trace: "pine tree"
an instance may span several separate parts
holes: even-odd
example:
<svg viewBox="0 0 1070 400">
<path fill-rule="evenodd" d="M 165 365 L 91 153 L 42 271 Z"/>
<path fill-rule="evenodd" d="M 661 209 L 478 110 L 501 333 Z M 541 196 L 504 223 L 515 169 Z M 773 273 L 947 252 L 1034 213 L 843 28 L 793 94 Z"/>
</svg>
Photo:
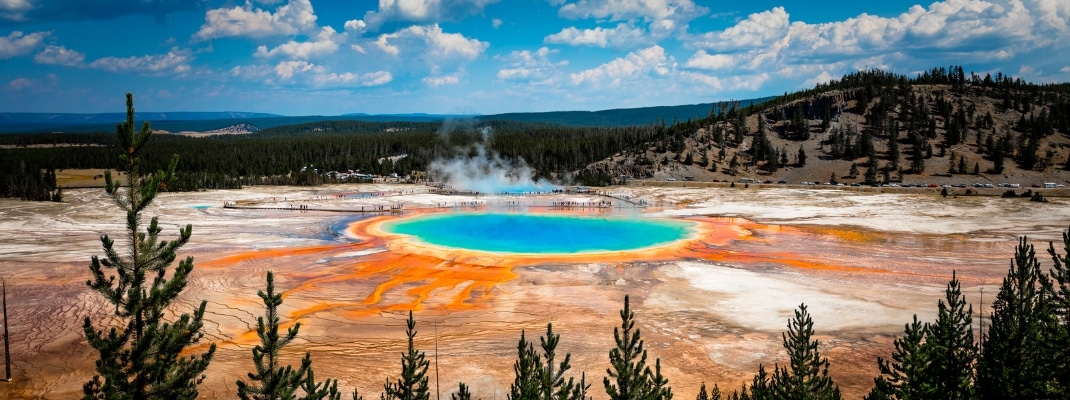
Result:
<svg viewBox="0 0 1070 400">
<path fill-rule="evenodd" d="M 699 393 L 696 397 L 696 400 L 710 400 L 709 394 L 708 394 L 705 383 L 703 382 L 702 382 Z"/>
<path fill-rule="evenodd" d="M 324 382 L 316 382 L 312 368 L 310 352 L 306 352 L 299 368 L 295 370 L 290 366 L 283 367 L 279 365 L 279 350 L 297 337 L 300 326 L 300 321 L 288 329 L 285 337 L 280 337 L 278 310 L 283 301 L 281 293 L 275 293 L 273 274 L 270 270 L 267 274 L 267 284 L 266 291 L 259 291 L 258 295 L 265 303 L 265 317 L 258 317 L 257 334 L 262 343 L 253 348 L 253 359 L 257 373 L 248 373 L 249 378 L 254 382 L 261 382 L 260 386 L 252 386 L 240 380 L 236 382 L 240 399 L 271 400 L 298 399 L 303 400 L 318 400 L 322 399 L 339 400 L 341 395 L 337 387 L 337 380 L 328 380 Z M 299 389 L 304 392 L 302 396 L 297 396 Z M 360 394 L 354 393 L 354 400 L 358 398 Z"/>
<path fill-rule="evenodd" d="M 560 334 L 554 334 L 552 330 L 552 324 L 548 323 L 546 335 L 540 338 L 540 345 L 543 350 L 541 366 L 538 376 L 539 380 L 540 398 L 544 400 L 586 400 L 586 391 L 589 386 L 585 381 L 585 376 L 582 376 L 578 384 L 570 377 L 566 382 L 565 373 L 571 368 L 570 361 L 571 353 L 566 353 L 564 359 L 555 368 L 556 358 L 556 348 L 560 340 Z"/>
<path fill-rule="evenodd" d="M 1048 252 L 1053 261 L 1053 267 L 1046 276 L 1042 276 L 1041 283 L 1043 290 L 1050 302 L 1052 317 L 1045 336 L 1045 359 L 1046 367 L 1054 376 L 1055 384 L 1051 387 L 1053 398 L 1070 398 L 1070 361 L 1070 327 L 1070 228 L 1063 235 L 1062 255 L 1057 252 L 1053 243 L 1049 243 Z"/>
<path fill-rule="evenodd" d="M 259 382 L 258 387 L 240 380 L 236 382 L 239 398 L 244 399 L 271 400 L 276 399 L 293 399 L 311 363 L 307 352 L 301 367 L 295 371 L 291 366 L 280 367 L 279 351 L 296 337 L 301 324 L 298 322 L 288 329 L 284 337 L 280 338 L 278 308 L 282 303 L 282 294 L 274 291 L 273 273 L 268 271 L 266 291 L 259 291 L 258 296 L 262 299 L 265 306 L 265 315 L 257 320 L 257 333 L 261 343 L 253 348 L 252 352 L 256 372 L 247 374 L 253 383 Z"/>
<path fill-rule="evenodd" d="M 1036 399 L 1047 398 L 1050 371 L 1042 370 L 1042 328 L 1047 310 L 1043 292 L 1038 287 L 1041 272 L 1033 246 L 1023 237 L 1017 247 L 1014 259 L 993 304 L 993 312 L 990 318 L 991 322 L 982 340 L 982 350 L 977 369 L 977 391 L 979 399 Z"/>
<path fill-rule="evenodd" d="M 795 312 L 795 316 L 788 324 L 788 332 L 783 335 L 783 345 L 788 353 L 790 361 L 788 366 L 784 368 L 776 367 L 772 381 L 772 391 L 777 399 L 790 400 L 814 400 L 839 399 L 838 390 L 828 373 L 829 361 L 818 352 L 819 340 L 811 340 L 813 333 L 813 322 L 804 303 Z"/>
<path fill-rule="evenodd" d="M 459 383 L 458 393 L 451 394 L 451 400 L 471 400 L 471 394 L 467 385 L 463 383 Z"/>
<path fill-rule="evenodd" d="M 866 399 L 872 400 L 883 399 L 894 399 L 901 400 L 922 398 L 923 388 L 929 387 L 929 377 L 927 373 L 929 362 L 929 353 L 922 351 L 923 341 L 929 325 L 921 323 L 914 314 L 913 322 L 904 326 L 904 336 L 896 339 L 894 343 L 895 348 L 890 362 L 878 356 L 878 366 L 881 375 L 874 379 L 876 385 Z"/>
<path fill-rule="evenodd" d="M 806 154 L 802 146 L 800 146 L 799 149 L 797 157 L 797 163 L 800 167 L 804 167 L 806 164 Z"/>
<path fill-rule="evenodd" d="M 424 352 L 415 350 L 414 339 L 417 332 L 415 328 L 416 324 L 411 310 L 408 316 L 406 334 L 408 343 L 407 352 L 402 355 L 402 366 L 401 377 L 392 383 L 388 379 L 384 386 L 384 392 L 381 396 L 381 400 L 429 400 L 428 378 L 426 374 L 430 364 L 425 358 Z"/>
<path fill-rule="evenodd" d="M 539 393 L 540 383 L 539 375 L 542 370 L 541 359 L 539 355 L 535 352 L 533 344 L 525 340 L 526 336 L 523 330 L 517 347 L 518 359 L 514 363 L 514 369 L 515 375 L 514 382 L 510 387 L 509 400 L 537 400 L 541 398 Z"/>
<path fill-rule="evenodd" d="M 620 312 L 622 322 L 620 328 L 614 328 L 614 336 L 616 347 L 609 352 L 611 367 L 606 370 L 608 375 L 603 381 L 606 392 L 611 400 L 671 400 L 671 393 L 668 389 L 667 380 L 660 381 L 660 360 L 655 361 L 659 370 L 657 375 L 646 365 L 647 354 L 643 347 L 643 341 L 640 336 L 640 330 L 634 327 L 635 323 L 635 314 L 630 308 L 629 296 L 625 296 L 624 308 Z"/>
<path fill-rule="evenodd" d="M 709 392 L 709 400 L 721 400 L 723 399 L 723 395 L 719 388 L 717 384 L 714 384 L 714 387 Z"/>
<path fill-rule="evenodd" d="M 153 217 L 147 227 L 142 226 L 142 213 L 173 179 L 178 156 L 173 156 L 167 170 L 143 177 L 140 170 L 141 153 L 152 134 L 148 122 L 135 134 L 133 96 L 126 93 L 127 120 L 116 128 L 120 149 L 120 170 L 126 174 L 126 186 L 113 181 L 110 172 L 105 172 L 105 191 L 126 214 L 126 249 L 115 248 L 113 240 L 107 235 L 100 236 L 106 259 L 94 256 L 89 267 L 94 278 L 86 283 L 115 307 L 115 322 L 107 330 L 96 330 L 89 316 L 84 318 L 83 329 L 90 346 L 99 352 L 95 376 L 83 386 L 85 399 L 147 399 L 151 398 L 190 399 L 198 397 L 197 387 L 205 377 L 203 373 L 214 354 L 215 344 L 211 344 L 206 353 L 182 355 L 188 346 L 196 344 L 203 338 L 202 323 L 206 302 L 202 301 L 192 314 L 182 314 L 168 321 L 169 307 L 187 285 L 187 278 L 193 268 L 193 258 L 187 256 L 168 277 L 168 269 L 176 257 L 175 252 L 189 240 L 192 228 L 188 224 L 174 241 L 160 240 L 157 218 Z M 106 276 L 104 268 L 113 269 L 118 276 Z"/>
<path fill-rule="evenodd" d="M 953 276 L 947 287 L 945 294 L 946 303 L 942 300 L 938 302 L 938 316 L 936 321 L 927 327 L 925 343 L 921 346 L 929 363 L 923 371 L 926 378 L 925 392 L 928 398 L 941 399 L 971 399 L 973 395 L 973 367 L 976 355 L 972 326 L 972 306 L 967 307 L 965 296 L 961 292 L 960 284 L 954 272 Z"/>
</svg>

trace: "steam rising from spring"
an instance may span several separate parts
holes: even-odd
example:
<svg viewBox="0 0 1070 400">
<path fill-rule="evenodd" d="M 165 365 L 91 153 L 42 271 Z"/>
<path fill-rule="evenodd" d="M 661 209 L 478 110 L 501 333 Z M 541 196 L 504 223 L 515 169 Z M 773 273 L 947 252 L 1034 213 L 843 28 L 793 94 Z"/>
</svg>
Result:
<svg viewBox="0 0 1070 400">
<path fill-rule="evenodd" d="M 548 191 L 554 189 L 554 185 L 542 179 L 536 181 L 532 179 L 533 171 L 520 157 L 515 161 L 506 160 L 487 146 L 492 131 L 491 127 L 483 127 L 479 130 L 482 135 L 482 142 L 475 144 L 473 148 L 461 151 L 459 156 L 449 159 L 435 159 L 429 166 L 430 175 L 441 182 L 450 184 L 458 189 L 490 194 L 499 193 L 516 193 Z"/>
</svg>

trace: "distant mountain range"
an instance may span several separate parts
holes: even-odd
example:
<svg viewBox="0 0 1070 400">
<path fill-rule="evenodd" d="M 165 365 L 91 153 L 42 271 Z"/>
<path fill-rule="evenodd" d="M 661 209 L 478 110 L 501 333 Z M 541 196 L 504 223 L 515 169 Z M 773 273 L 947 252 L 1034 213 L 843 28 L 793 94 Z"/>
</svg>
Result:
<svg viewBox="0 0 1070 400">
<path fill-rule="evenodd" d="M 645 125 L 661 121 L 670 124 L 674 121 L 705 118 L 711 110 L 716 110 L 716 103 L 604 110 L 600 111 L 565 111 L 497 114 L 483 115 L 426 114 L 422 113 L 373 115 L 362 113 L 354 113 L 335 116 L 283 116 L 274 114 L 245 112 L 138 112 L 135 116 L 136 122 L 149 121 L 153 129 L 174 132 L 206 132 L 244 124 L 263 129 L 272 127 L 330 120 L 356 120 L 372 122 L 404 121 L 409 122 L 434 122 L 452 119 L 474 120 L 478 121 L 501 120 L 521 122 L 536 122 L 574 126 L 622 126 Z M 69 113 L 0 113 L 0 133 L 71 132 L 110 132 L 127 117 L 124 113 L 75 114 Z M 744 107 L 770 100 L 774 97 L 740 100 L 740 105 Z"/>
</svg>

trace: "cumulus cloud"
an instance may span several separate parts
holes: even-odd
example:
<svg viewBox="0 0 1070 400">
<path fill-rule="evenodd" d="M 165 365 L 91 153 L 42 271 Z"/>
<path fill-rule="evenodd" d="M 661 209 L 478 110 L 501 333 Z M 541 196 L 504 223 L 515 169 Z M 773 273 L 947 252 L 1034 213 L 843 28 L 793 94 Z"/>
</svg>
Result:
<svg viewBox="0 0 1070 400">
<path fill-rule="evenodd" d="M 312 81 L 319 86 L 334 85 L 353 85 L 367 87 L 379 86 L 384 85 L 392 81 L 393 77 L 391 73 L 387 71 L 377 71 L 361 74 L 346 72 L 340 74 L 336 73 L 320 73 L 313 76 Z"/>
<path fill-rule="evenodd" d="M 21 56 L 29 53 L 42 44 L 43 40 L 51 35 L 51 32 L 37 32 L 26 34 L 20 31 L 13 31 L 5 37 L 0 37 L 0 60 Z"/>
<path fill-rule="evenodd" d="M 542 47 L 534 51 L 525 50 L 512 52 L 508 55 L 495 57 L 495 59 L 505 62 L 506 67 L 498 70 L 497 79 L 518 81 L 537 80 L 543 81 L 558 74 L 560 69 L 568 65 L 568 61 L 553 62 L 548 58 L 552 54 L 557 54 L 558 50 L 552 50 L 546 47 Z"/>
<path fill-rule="evenodd" d="M 1008 59 L 1018 54 L 1066 42 L 1070 37 L 1070 4 L 1048 0 L 1020 1 L 1016 0 L 949 0 L 933 3 L 927 8 L 916 5 L 896 17 L 883 17 L 864 14 L 841 21 L 816 24 L 790 20 L 788 13 L 781 7 L 751 15 L 728 29 L 689 37 L 688 45 L 694 48 L 716 51 L 719 55 L 697 54 L 688 61 L 688 67 L 717 66 L 712 57 L 718 57 L 723 65 L 731 64 L 746 70 L 772 70 L 791 71 L 790 65 L 858 65 L 857 61 L 866 59 L 865 66 L 882 68 L 929 68 L 934 63 L 977 63 Z"/>
<path fill-rule="evenodd" d="M 367 29 L 367 24 L 362 20 L 348 20 L 343 25 L 344 29 L 347 33 L 351 33 L 357 36 L 361 36 Z"/>
<path fill-rule="evenodd" d="M 306 61 L 284 61 L 279 63 L 274 67 L 274 71 L 277 76 L 283 80 L 287 80 L 293 77 L 297 74 L 301 74 L 310 71 L 321 72 L 325 71 L 323 67 L 312 64 Z"/>
<path fill-rule="evenodd" d="M 675 69 L 675 60 L 666 54 L 665 50 L 661 46 L 655 45 L 650 47 L 632 52 L 624 57 L 618 58 L 594 68 L 570 74 L 570 78 L 573 84 L 577 85 L 585 83 L 598 84 L 608 82 L 612 85 L 617 86 L 623 82 L 652 75 L 663 76 L 668 74 Z"/>
<path fill-rule="evenodd" d="M 339 42 L 344 39 L 333 28 L 326 26 L 321 29 L 314 39 L 304 42 L 290 41 L 268 50 L 267 46 L 262 45 L 257 48 L 255 56 L 263 58 L 268 58 L 278 56 L 289 58 L 306 59 L 335 53 L 339 47 Z"/>
<path fill-rule="evenodd" d="M 709 54 L 703 50 L 699 50 L 689 59 L 685 62 L 684 67 L 709 70 L 717 70 L 732 67 L 737 61 L 731 56 L 723 54 Z"/>
<path fill-rule="evenodd" d="M 189 64 L 193 59 L 187 52 L 172 48 L 167 54 L 159 55 L 147 55 L 139 57 L 134 56 L 122 58 L 116 57 L 103 57 L 88 64 L 88 67 L 111 72 L 130 72 L 151 74 L 170 73 L 182 73 L 189 72 L 191 68 Z"/>
<path fill-rule="evenodd" d="M 32 80 L 25 78 L 16 78 L 9 82 L 5 87 L 11 90 L 16 91 L 20 91 L 27 88 L 34 86 L 34 82 Z"/>
<path fill-rule="evenodd" d="M 544 37 L 544 43 L 561 44 L 576 46 L 583 46 L 621 48 L 631 48 L 643 44 L 650 44 L 652 38 L 642 29 L 627 23 L 620 23 L 615 28 L 607 29 L 600 27 L 592 29 L 580 29 L 573 27 L 568 27 L 557 33 Z"/>
<path fill-rule="evenodd" d="M 205 17 L 205 22 L 193 37 L 199 40 L 207 40 L 224 37 L 243 36 L 258 38 L 273 36 L 295 35 L 301 32 L 307 32 L 316 29 L 316 22 L 317 18 L 312 7 L 310 0 L 291 0 L 288 4 L 279 7 L 273 12 L 254 6 L 252 2 L 248 1 L 242 6 L 209 10 Z"/>
<path fill-rule="evenodd" d="M 494 18 L 493 20 L 492 18 L 492 27 L 496 29 L 497 29 L 503 25 L 504 21 L 498 18 Z"/>
<path fill-rule="evenodd" d="M 455 85 L 460 83 L 460 78 L 461 72 L 457 72 L 457 73 L 445 75 L 437 76 L 431 76 L 423 78 L 423 82 L 429 86 L 434 87 L 442 86 L 447 85 Z"/>
<path fill-rule="evenodd" d="M 25 13 L 33 8 L 33 5 L 27 0 L 0 0 L 0 18 L 15 21 L 21 21 L 25 19 Z"/>
<path fill-rule="evenodd" d="M 692 0 L 580 0 L 572 3 L 560 2 L 559 15 L 565 18 L 574 19 L 594 18 L 599 20 L 622 21 L 633 21 L 640 20 L 648 24 L 649 34 L 655 42 L 676 32 L 685 30 L 689 22 L 695 18 L 710 12 L 707 8 L 695 5 Z"/>
<path fill-rule="evenodd" d="M 60 46 L 50 45 L 34 56 L 34 61 L 39 64 L 51 65 L 74 66 L 81 66 L 85 59 L 85 55 L 83 53 Z"/>
<path fill-rule="evenodd" d="M 19 77 L 8 82 L 4 87 L 11 91 L 20 91 L 28 89 L 33 89 L 36 91 L 47 91 L 56 87 L 58 83 L 58 79 L 57 75 L 51 73 L 46 76 L 46 79 L 34 79 Z"/>
<path fill-rule="evenodd" d="M 787 35 L 789 27 L 789 16 L 783 7 L 776 7 L 771 10 L 749 15 L 746 19 L 723 31 L 708 33 L 694 40 L 693 45 L 698 47 L 717 50 L 735 50 L 766 46 Z"/>
<path fill-rule="evenodd" d="M 394 33 L 380 35 L 374 44 L 385 52 L 394 56 L 402 55 L 403 47 L 409 50 L 421 50 L 427 58 L 433 61 L 448 59 L 459 59 L 470 60 L 474 59 L 483 53 L 489 45 L 487 42 L 467 38 L 461 34 L 444 32 L 437 24 L 427 26 L 411 26 Z M 406 50 L 406 54 L 415 53 Z"/>
<path fill-rule="evenodd" d="M 378 11 L 370 11 L 365 14 L 364 20 L 371 30 L 377 30 L 384 22 L 393 21 L 423 23 L 456 22 L 468 16 L 481 13 L 486 6 L 497 2 L 500 0 L 380 0 Z"/>
</svg>

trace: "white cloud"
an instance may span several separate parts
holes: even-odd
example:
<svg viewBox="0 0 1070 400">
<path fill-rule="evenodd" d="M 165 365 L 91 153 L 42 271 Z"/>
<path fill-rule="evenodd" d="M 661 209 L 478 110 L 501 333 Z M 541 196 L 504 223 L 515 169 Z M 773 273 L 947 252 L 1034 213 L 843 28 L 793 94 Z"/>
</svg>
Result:
<svg viewBox="0 0 1070 400">
<path fill-rule="evenodd" d="M 460 77 L 461 73 L 459 72 L 457 73 L 439 76 L 431 76 L 423 78 L 423 82 L 429 86 L 436 87 L 446 85 L 455 85 L 460 83 Z"/>
<path fill-rule="evenodd" d="M 573 19 L 586 18 L 607 19 L 617 21 L 641 18 L 652 20 L 664 20 L 676 18 L 692 19 L 707 12 L 704 8 L 696 6 L 691 0 L 580 0 L 576 2 L 562 5 L 558 13 L 563 17 Z"/>
<path fill-rule="evenodd" d="M 25 19 L 24 13 L 30 10 L 35 6 L 28 0 L 0 0 L 0 18 L 16 21 L 21 21 Z"/>
<path fill-rule="evenodd" d="M 1055 48 L 1065 49 L 1070 41 L 1070 3 L 1047 0 L 949 0 L 932 3 L 928 8 L 916 5 L 895 17 L 883 17 L 865 14 L 839 21 L 816 24 L 792 20 L 782 7 L 752 14 L 728 29 L 686 37 L 688 47 L 713 51 L 695 54 L 685 65 L 692 68 L 726 70 L 731 72 L 754 71 L 775 71 L 782 77 L 808 79 L 807 84 L 825 79 L 820 74 L 838 75 L 850 68 L 879 68 L 899 70 L 929 69 L 932 65 L 985 63 L 1011 59 L 1021 54 L 1049 48 L 1048 52 L 1059 53 Z"/>
<path fill-rule="evenodd" d="M 377 71 L 363 74 L 358 74 L 350 72 L 340 73 L 321 73 L 313 76 L 312 81 L 319 86 L 332 85 L 354 85 L 368 87 L 384 85 L 392 81 L 394 77 L 387 71 Z"/>
<path fill-rule="evenodd" d="M 85 59 L 85 55 L 83 53 L 60 46 L 50 45 L 34 57 L 34 61 L 39 64 L 71 66 L 81 66 Z"/>
<path fill-rule="evenodd" d="M 546 47 L 542 47 L 533 52 L 528 50 L 514 51 L 506 56 L 496 56 L 495 59 L 504 61 L 508 67 L 500 69 L 497 74 L 497 78 L 503 80 L 537 80 L 545 82 L 545 80 L 558 74 L 561 68 L 568 65 L 568 61 L 553 62 L 549 60 L 549 56 L 558 52 L 557 50 L 552 50 Z"/>
<path fill-rule="evenodd" d="M 301 74 L 309 71 L 320 72 L 324 71 L 323 67 L 304 61 L 284 61 L 279 63 L 274 67 L 274 71 L 277 76 L 283 80 L 287 80 L 293 77 L 297 74 Z"/>
<path fill-rule="evenodd" d="M 147 55 L 139 57 L 132 56 L 124 58 L 112 57 L 105 57 L 95 60 L 88 65 L 91 68 L 99 69 L 111 72 L 129 72 L 157 74 L 162 73 L 182 73 L 189 72 L 191 68 L 189 63 L 193 58 L 186 52 L 174 48 L 165 55 Z"/>
<path fill-rule="evenodd" d="M 58 84 L 58 78 L 55 74 L 51 73 L 46 76 L 47 80 L 39 79 L 32 79 L 20 77 L 9 81 L 4 87 L 9 90 L 14 91 L 21 91 L 27 89 L 35 89 L 35 91 L 48 91 L 55 88 Z"/>
<path fill-rule="evenodd" d="M 474 39 L 469 39 L 459 33 L 446 33 L 435 23 L 429 26 L 411 26 L 394 33 L 380 35 L 375 43 L 380 49 L 389 54 L 396 56 L 402 55 L 402 46 L 412 51 L 405 51 L 406 55 L 414 53 L 418 50 L 431 60 L 436 61 L 446 59 L 459 59 L 470 60 L 474 59 L 483 53 L 490 44 Z"/>
<path fill-rule="evenodd" d="M 649 33 L 653 43 L 678 31 L 684 31 L 690 21 L 699 16 L 708 13 L 708 8 L 696 6 L 692 0 L 580 0 L 572 3 L 556 2 L 562 4 L 559 10 L 559 16 L 571 19 L 593 18 L 598 20 L 623 21 L 631 22 L 639 20 L 649 24 Z"/>
<path fill-rule="evenodd" d="M 557 33 L 544 37 L 544 43 L 563 44 L 577 46 L 584 46 L 620 48 L 629 48 L 644 44 L 650 44 L 651 39 L 644 30 L 627 23 L 620 23 L 615 28 L 607 29 L 600 27 L 592 29 L 580 29 L 573 27 L 568 27 Z"/>
<path fill-rule="evenodd" d="M 1066 73 L 1070 73 L 1070 66 L 1065 66 L 1060 69 L 1060 72 Z"/>
<path fill-rule="evenodd" d="M 216 38 L 238 36 L 244 36 L 256 38 L 275 36 L 293 35 L 315 29 L 317 18 L 313 10 L 310 0 L 291 0 L 288 4 L 278 7 L 274 13 L 254 6 L 252 2 L 247 1 L 244 6 L 236 6 L 232 8 L 220 8 L 207 11 L 204 24 L 193 38 L 200 40 L 208 40 Z"/>
<path fill-rule="evenodd" d="M 684 65 L 685 67 L 692 68 L 710 70 L 716 70 L 728 68 L 734 66 L 737 61 L 731 56 L 723 54 L 709 54 L 702 50 L 698 50 Z"/>
<path fill-rule="evenodd" d="M 364 20 L 371 30 L 376 30 L 386 21 L 399 21 L 421 23 L 436 23 L 448 21 L 458 21 L 468 16 L 481 13 L 486 6 L 497 2 L 500 0 L 379 0 L 379 11 L 370 11 L 365 14 Z"/>
<path fill-rule="evenodd" d="M 632 52 L 622 58 L 618 58 L 594 68 L 570 74 L 571 82 L 576 85 L 584 83 L 599 84 L 606 81 L 615 86 L 619 85 L 623 82 L 652 75 L 665 76 L 675 69 L 675 60 L 667 55 L 661 46 L 655 45 L 650 47 Z"/>
<path fill-rule="evenodd" d="M 16 91 L 20 91 L 27 88 L 34 86 L 34 81 L 26 78 L 16 78 L 8 83 L 5 87 L 11 90 Z"/>
<path fill-rule="evenodd" d="M 361 36 L 367 29 L 367 24 L 362 20 L 349 20 L 344 23 L 343 29 L 348 33 L 352 33 L 356 36 Z"/>
<path fill-rule="evenodd" d="M 497 29 L 502 26 L 503 22 L 504 21 L 498 18 L 494 18 L 493 20 L 492 18 L 492 24 L 493 28 Z"/>
<path fill-rule="evenodd" d="M 263 45 L 259 46 L 255 52 L 255 56 L 265 58 L 280 56 L 288 58 L 309 59 L 314 57 L 332 54 L 338 50 L 339 46 L 338 42 L 345 39 L 329 26 L 324 26 L 316 36 L 314 40 L 302 42 L 297 42 L 292 40 L 269 50 Z"/>
<path fill-rule="evenodd" d="M 32 51 L 40 45 L 46 37 L 50 36 L 51 32 L 37 32 L 26 34 L 20 31 L 13 31 L 5 37 L 0 37 L 0 60 L 7 59 L 27 54 Z"/>
<path fill-rule="evenodd" d="M 787 35 L 789 27 L 789 17 L 783 7 L 776 7 L 771 10 L 749 15 L 746 19 L 723 31 L 708 33 L 693 41 L 693 46 L 717 50 L 733 50 L 767 46 Z"/>
</svg>

